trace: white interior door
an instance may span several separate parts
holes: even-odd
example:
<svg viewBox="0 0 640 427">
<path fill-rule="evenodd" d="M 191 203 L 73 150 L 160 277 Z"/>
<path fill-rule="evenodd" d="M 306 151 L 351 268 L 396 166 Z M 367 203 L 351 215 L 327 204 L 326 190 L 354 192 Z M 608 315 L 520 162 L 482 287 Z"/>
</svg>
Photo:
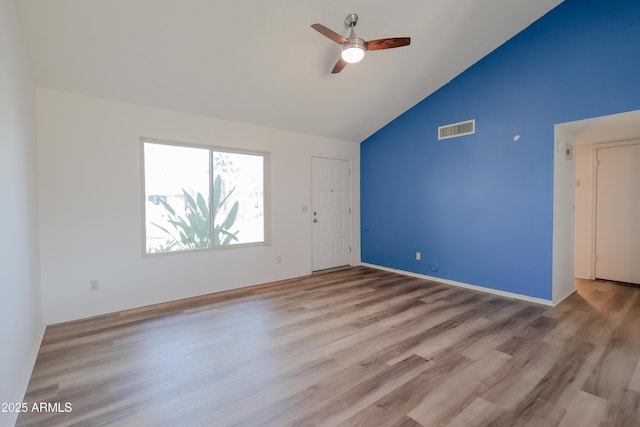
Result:
<svg viewBox="0 0 640 427">
<path fill-rule="evenodd" d="M 312 157 L 312 238 L 313 242 L 312 267 L 314 271 L 351 264 L 351 247 L 350 239 L 351 235 L 350 206 L 351 201 L 350 188 L 350 170 L 349 161 Z"/>
<path fill-rule="evenodd" d="M 597 153 L 596 216 L 596 259 L 595 270 L 597 278 L 632 283 L 640 283 L 640 142 L 632 145 L 620 145 L 598 148 Z"/>
</svg>

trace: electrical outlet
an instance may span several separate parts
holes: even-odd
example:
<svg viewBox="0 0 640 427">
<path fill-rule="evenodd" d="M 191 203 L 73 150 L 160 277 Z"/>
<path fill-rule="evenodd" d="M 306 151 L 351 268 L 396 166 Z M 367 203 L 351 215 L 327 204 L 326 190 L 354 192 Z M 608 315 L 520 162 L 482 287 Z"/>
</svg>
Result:
<svg viewBox="0 0 640 427">
<path fill-rule="evenodd" d="M 99 289 L 99 281 L 97 280 L 90 280 L 90 290 L 93 291 L 98 291 Z"/>
<path fill-rule="evenodd" d="M 279 254 L 277 257 L 277 262 L 278 264 L 282 263 L 282 258 Z"/>
<path fill-rule="evenodd" d="M 420 252 L 416 252 L 415 257 L 415 259 L 419 261 L 420 259 L 421 261 L 421 254 Z"/>
</svg>

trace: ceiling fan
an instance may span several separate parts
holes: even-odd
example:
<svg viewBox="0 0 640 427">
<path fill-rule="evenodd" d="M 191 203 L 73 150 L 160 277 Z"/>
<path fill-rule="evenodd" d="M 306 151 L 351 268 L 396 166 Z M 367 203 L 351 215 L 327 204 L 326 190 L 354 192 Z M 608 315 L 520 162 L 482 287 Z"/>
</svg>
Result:
<svg viewBox="0 0 640 427">
<path fill-rule="evenodd" d="M 380 50 L 406 46 L 410 44 L 410 37 L 403 37 L 379 39 L 366 41 L 356 36 L 354 29 L 358 21 L 358 14 L 352 13 L 345 18 L 345 25 L 350 28 L 350 34 L 349 38 L 345 38 L 339 34 L 318 23 L 311 25 L 312 28 L 328 38 L 341 45 L 342 50 L 340 58 L 333 68 L 332 73 L 338 73 L 349 63 L 356 63 L 363 59 L 366 51 L 371 50 Z"/>
</svg>

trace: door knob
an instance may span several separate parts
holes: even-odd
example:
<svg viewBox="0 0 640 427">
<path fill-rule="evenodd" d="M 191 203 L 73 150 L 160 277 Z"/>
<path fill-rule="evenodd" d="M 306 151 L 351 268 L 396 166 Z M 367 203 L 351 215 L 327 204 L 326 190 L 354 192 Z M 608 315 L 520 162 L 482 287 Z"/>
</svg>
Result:
<svg viewBox="0 0 640 427">
<path fill-rule="evenodd" d="M 314 218 L 313 222 L 316 223 L 318 222 L 318 219 L 316 218 Z"/>
</svg>

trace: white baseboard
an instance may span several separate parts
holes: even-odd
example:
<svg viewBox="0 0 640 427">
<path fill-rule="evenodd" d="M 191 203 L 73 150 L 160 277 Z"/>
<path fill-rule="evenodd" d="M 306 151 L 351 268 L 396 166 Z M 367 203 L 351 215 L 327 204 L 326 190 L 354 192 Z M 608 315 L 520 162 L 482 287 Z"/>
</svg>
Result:
<svg viewBox="0 0 640 427">
<path fill-rule="evenodd" d="M 429 280 L 445 284 L 474 290 L 514 299 L 516 299 L 540 304 L 548 306 L 554 306 L 554 303 L 550 300 L 533 297 L 525 295 L 498 290 L 446 279 L 410 272 L 366 263 L 361 263 L 361 265 L 377 269 Z"/>
</svg>

